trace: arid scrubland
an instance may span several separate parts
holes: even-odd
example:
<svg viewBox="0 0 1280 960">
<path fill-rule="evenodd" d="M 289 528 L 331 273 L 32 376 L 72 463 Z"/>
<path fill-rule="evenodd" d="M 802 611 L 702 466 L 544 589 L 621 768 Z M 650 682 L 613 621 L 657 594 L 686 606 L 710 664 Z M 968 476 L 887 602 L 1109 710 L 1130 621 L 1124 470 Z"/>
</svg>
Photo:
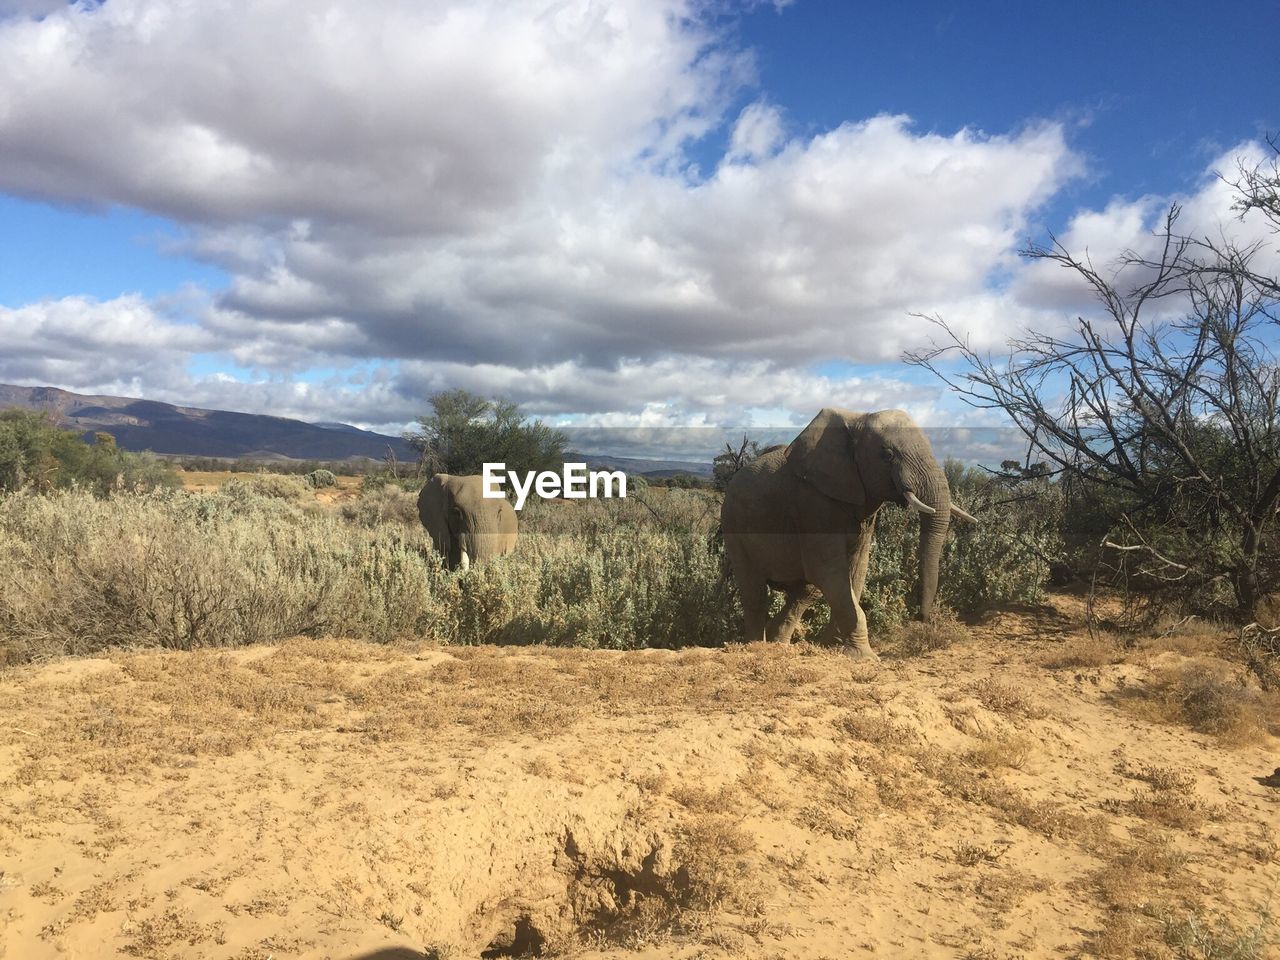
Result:
<svg viewBox="0 0 1280 960">
<path fill-rule="evenodd" d="M 943 583 L 1006 554 L 992 582 L 1035 586 L 960 620 L 898 625 L 889 602 L 872 600 L 884 663 L 860 665 L 819 646 L 722 645 L 736 633 L 735 600 L 722 583 L 708 494 L 658 490 L 622 504 L 541 504 L 528 511 L 518 553 L 463 575 L 443 572 L 400 506 L 412 496 L 389 486 L 365 495 L 252 479 L 206 494 L 11 496 L 0 502 L 0 623 L 11 663 L 0 677 L 0 956 L 362 960 L 419 957 L 1030 957 L 1261 958 L 1275 955 L 1280 884 L 1280 791 L 1267 777 L 1280 760 L 1277 699 L 1242 662 L 1235 632 L 1193 619 L 1175 618 L 1141 635 L 1085 627 L 1083 600 L 1059 593 L 1033 603 L 1043 575 L 1020 573 L 1026 558 L 993 542 L 1003 528 L 950 545 Z M 868 595 L 891 596 L 915 537 L 908 521 L 883 528 Z"/>
<path fill-rule="evenodd" d="M 21 662 L 44 656 L 94 652 L 111 646 L 234 647 L 298 636 L 343 636 L 379 641 L 411 639 L 455 643 L 531 643 L 624 649 L 717 645 L 740 632 L 740 614 L 733 590 L 724 582 L 716 528 L 717 500 L 706 491 L 650 490 L 626 500 L 535 503 L 521 513 L 521 539 L 515 555 L 465 575 L 447 573 L 439 566 L 417 518 L 413 495 L 394 485 L 376 486 L 359 495 L 351 488 L 309 489 L 301 478 L 269 475 L 227 478 L 217 489 L 204 473 L 192 485 L 209 493 L 165 490 L 100 498 L 83 489 L 0 498 L 0 661 Z M 1048 531 L 1017 532 L 1009 515 L 952 538 L 943 564 L 944 599 L 960 609 L 1003 600 L 1034 600 L 1047 572 L 1041 545 Z M 915 532 L 909 519 L 893 510 L 883 516 L 864 603 L 874 630 L 900 623 L 906 616 L 906 585 L 915 578 Z"/>
</svg>

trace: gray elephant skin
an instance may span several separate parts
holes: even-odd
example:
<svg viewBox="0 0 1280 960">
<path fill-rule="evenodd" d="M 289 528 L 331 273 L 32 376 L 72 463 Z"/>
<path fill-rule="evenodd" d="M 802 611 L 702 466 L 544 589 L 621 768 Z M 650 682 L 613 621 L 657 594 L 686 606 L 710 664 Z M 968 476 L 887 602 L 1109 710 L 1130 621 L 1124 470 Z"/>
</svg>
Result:
<svg viewBox="0 0 1280 960">
<path fill-rule="evenodd" d="M 866 577 L 877 511 L 888 502 L 921 513 L 917 599 L 922 620 L 931 618 L 937 593 L 939 563 L 951 518 L 975 519 L 952 504 L 948 484 L 923 432 L 903 410 L 862 413 L 826 407 L 789 446 L 773 448 L 740 469 L 727 485 L 721 515 L 725 552 L 741 595 L 746 641 L 788 641 L 808 606 L 821 595 L 831 607 L 832 640 L 848 645 L 850 655 L 877 659 L 868 642 L 867 623 L 860 601 Z M 772 620 L 767 619 L 768 591 L 771 586 L 786 592 L 784 607 Z"/>
<path fill-rule="evenodd" d="M 447 569 L 467 571 L 472 563 L 481 563 L 514 551 L 517 542 L 518 525 L 516 512 L 505 498 L 484 498 L 481 476 L 437 474 L 430 478 L 421 491 L 418 500 L 419 517 L 430 536 L 436 551 L 443 558 Z"/>
</svg>

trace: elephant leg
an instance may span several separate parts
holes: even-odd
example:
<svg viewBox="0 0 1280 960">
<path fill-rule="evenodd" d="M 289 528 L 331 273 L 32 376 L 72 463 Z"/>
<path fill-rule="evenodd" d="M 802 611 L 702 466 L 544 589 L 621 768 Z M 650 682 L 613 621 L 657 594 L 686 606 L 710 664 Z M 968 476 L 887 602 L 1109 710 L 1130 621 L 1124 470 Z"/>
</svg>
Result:
<svg viewBox="0 0 1280 960">
<path fill-rule="evenodd" d="M 737 584 L 744 615 L 744 643 L 765 641 L 769 598 L 767 581 L 762 577 L 758 577 L 744 571 L 738 572 L 743 568 L 735 567 L 735 579 Z"/>
<path fill-rule="evenodd" d="M 846 545 L 842 541 L 837 551 L 826 549 L 807 566 L 814 568 L 809 578 L 821 592 L 830 607 L 835 639 L 838 643 L 848 646 L 849 654 L 861 659 L 879 659 L 869 645 L 866 617 L 852 589 L 852 577 Z"/>
<path fill-rule="evenodd" d="M 817 595 L 808 585 L 794 588 L 788 588 L 786 592 L 787 599 L 782 609 L 769 621 L 766 637 L 770 642 L 789 643 L 795 629 Z"/>
</svg>

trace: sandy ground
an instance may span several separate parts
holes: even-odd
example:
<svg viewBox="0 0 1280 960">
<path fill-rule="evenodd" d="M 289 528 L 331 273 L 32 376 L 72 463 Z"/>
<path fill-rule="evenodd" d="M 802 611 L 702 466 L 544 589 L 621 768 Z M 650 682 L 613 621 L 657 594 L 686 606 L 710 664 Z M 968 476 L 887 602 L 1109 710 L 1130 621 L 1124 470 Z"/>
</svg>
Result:
<svg viewBox="0 0 1280 960">
<path fill-rule="evenodd" d="M 1206 638 L 1184 638 L 1125 655 L 1078 632 L 1060 609 L 997 616 L 948 649 L 868 666 L 805 645 L 637 653 L 477 648 L 387 649 L 333 639 L 230 652 L 130 653 L 23 668 L 0 676 L 0 958 L 461 958 L 523 956 L 731 958 L 1190 956 L 1280 957 L 1265 910 L 1280 911 L 1280 789 L 1264 780 L 1280 762 L 1280 746 L 1255 703 L 1217 736 L 1168 720 L 1173 679 L 1233 675 L 1235 668 L 1198 654 Z"/>
</svg>

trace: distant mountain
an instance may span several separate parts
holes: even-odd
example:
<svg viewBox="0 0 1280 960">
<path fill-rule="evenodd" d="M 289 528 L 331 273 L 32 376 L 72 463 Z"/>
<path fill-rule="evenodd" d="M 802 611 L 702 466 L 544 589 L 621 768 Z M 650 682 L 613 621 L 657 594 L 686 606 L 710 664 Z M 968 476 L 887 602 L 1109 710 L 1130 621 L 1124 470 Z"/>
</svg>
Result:
<svg viewBox="0 0 1280 960">
<path fill-rule="evenodd" d="M 359 458 L 384 459 L 389 446 L 403 463 L 414 461 L 417 455 L 402 438 L 383 435 L 338 422 L 309 423 L 287 418 L 187 407 L 133 398 L 82 395 L 51 387 L 25 387 L 0 384 L 0 409 L 11 407 L 48 411 L 64 428 L 79 430 L 87 436 L 95 432 L 110 432 L 122 449 L 134 451 L 148 450 L 161 454 L 227 458 L 321 460 L 338 460 Z M 586 462 L 591 469 L 621 470 L 627 473 L 653 477 L 668 477 L 685 473 L 704 478 L 711 476 L 711 462 L 630 458 L 573 452 L 565 459 Z"/>
<path fill-rule="evenodd" d="M 566 460 L 573 463 L 575 457 L 595 470 L 621 470 L 627 473 L 657 478 L 667 478 L 682 474 L 689 474 L 701 478 L 711 478 L 713 465 L 709 462 L 703 462 L 615 457 L 574 452 L 566 454 Z"/>
<path fill-rule="evenodd" d="M 261 459 L 340 460 L 352 458 L 383 459 L 389 446 L 401 460 L 414 460 L 417 454 L 401 438 L 382 435 L 343 424 L 318 425 L 286 418 L 180 406 L 133 398 L 81 395 L 50 387 L 23 387 L 0 384 L 0 409 L 11 407 L 48 411 L 66 429 L 111 433 L 121 448 L 134 451 L 147 450 L 163 454 L 235 458 L 252 457 Z"/>
</svg>

